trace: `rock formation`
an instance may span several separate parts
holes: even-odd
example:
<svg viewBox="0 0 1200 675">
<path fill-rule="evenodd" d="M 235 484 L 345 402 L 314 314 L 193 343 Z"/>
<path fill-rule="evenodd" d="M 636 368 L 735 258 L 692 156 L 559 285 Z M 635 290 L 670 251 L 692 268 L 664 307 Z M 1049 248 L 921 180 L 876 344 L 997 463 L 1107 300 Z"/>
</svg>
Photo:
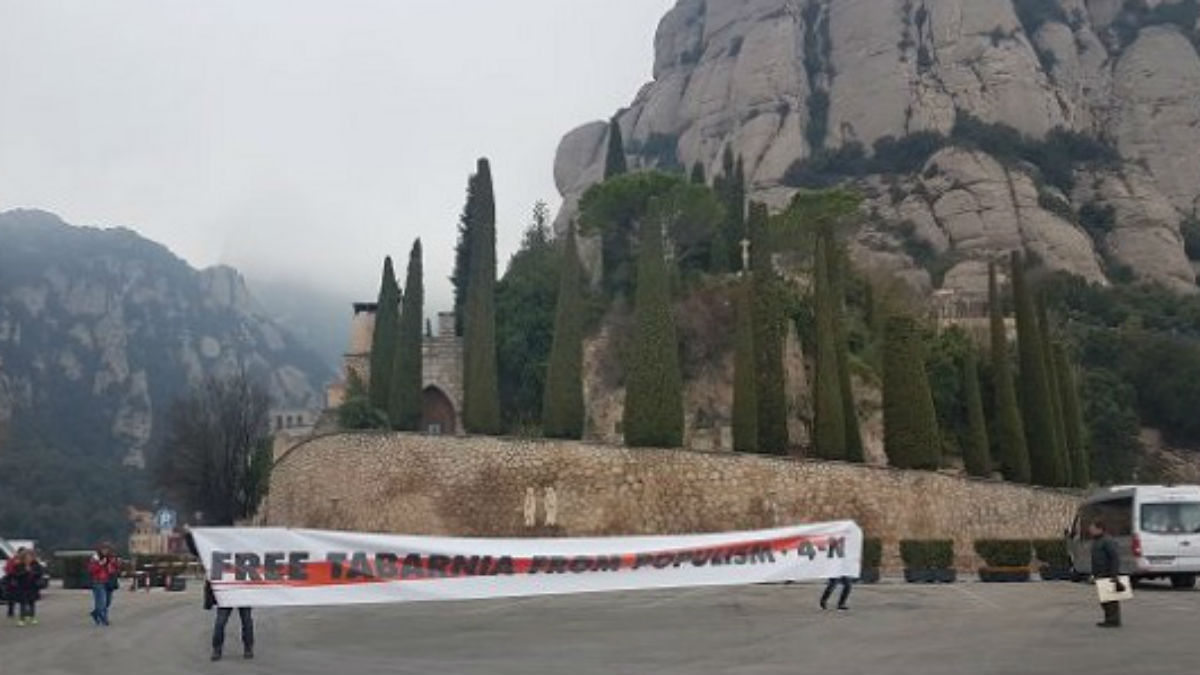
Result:
<svg viewBox="0 0 1200 675">
<path fill-rule="evenodd" d="M 1011 127 L 1035 142 L 1060 129 L 1093 139 L 1120 154 L 1102 167 L 1076 163 L 1070 195 L 1047 185 L 1038 167 L 996 158 L 976 149 L 948 147 L 929 160 L 923 173 L 874 176 L 861 182 L 878 217 L 860 235 L 859 254 L 888 258 L 909 278 L 919 280 L 913 259 L 895 248 L 910 231 L 941 254 L 945 286 L 973 292 L 981 287 L 981 259 L 1021 246 L 1052 266 L 1101 282 L 1121 272 L 1190 292 L 1196 289 L 1194 269 L 1186 257 L 1179 227 L 1200 205 L 1200 4 L 1195 0 L 680 0 L 658 27 L 654 78 L 618 116 L 633 166 L 670 168 L 700 162 L 714 175 L 727 145 L 744 158 L 752 197 L 781 209 L 796 189 L 788 170 L 799 161 L 860 143 L 869 155 L 876 141 L 930 131 L 949 136 L 962 115 Z M 606 130 L 596 121 L 569 133 L 560 145 L 554 172 L 565 203 L 557 225 L 565 227 L 585 189 L 602 178 Z M 1105 214 L 1105 228 L 1088 227 L 1088 217 Z"/>
</svg>

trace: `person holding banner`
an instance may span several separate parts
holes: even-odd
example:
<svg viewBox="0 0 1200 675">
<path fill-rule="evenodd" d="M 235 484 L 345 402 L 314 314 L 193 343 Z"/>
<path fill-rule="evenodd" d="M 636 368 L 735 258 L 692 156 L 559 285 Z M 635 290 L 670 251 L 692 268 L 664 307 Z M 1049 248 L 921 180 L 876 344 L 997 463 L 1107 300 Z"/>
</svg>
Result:
<svg viewBox="0 0 1200 675">
<path fill-rule="evenodd" d="M 828 608 L 827 604 L 837 586 L 842 585 L 842 590 L 837 607 L 838 610 L 846 611 L 849 610 L 847 603 L 852 587 L 852 578 L 847 576 L 835 577 L 829 579 L 820 601 L 820 607 L 824 610 Z"/>
<path fill-rule="evenodd" d="M 1103 584 L 1111 580 L 1112 590 L 1122 595 L 1127 590 L 1120 577 L 1120 559 L 1117 547 L 1113 539 L 1107 535 L 1106 525 L 1099 519 L 1090 524 L 1089 533 L 1093 539 L 1091 556 L 1092 572 L 1098 588 Z M 1121 626 L 1121 617 L 1120 602 L 1115 600 L 1101 601 L 1105 620 L 1097 625 L 1104 628 L 1115 628 Z M 1101 598 L 1106 596 L 1101 592 Z"/>
<path fill-rule="evenodd" d="M 204 596 L 203 605 L 205 610 L 217 609 L 211 640 L 212 647 L 211 660 L 218 661 L 222 659 L 226 628 L 233 612 L 233 608 L 219 606 L 210 581 L 206 580 L 204 587 Z M 245 659 L 254 659 L 254 625 L 251 607 L 237 607 L 241 628 L 241 634 L 243 646 L 243 655 Z M 185 537 L 185 542 L 192 556 L 200 557 L 193 535 L 189 530 Z"/>
</svg>

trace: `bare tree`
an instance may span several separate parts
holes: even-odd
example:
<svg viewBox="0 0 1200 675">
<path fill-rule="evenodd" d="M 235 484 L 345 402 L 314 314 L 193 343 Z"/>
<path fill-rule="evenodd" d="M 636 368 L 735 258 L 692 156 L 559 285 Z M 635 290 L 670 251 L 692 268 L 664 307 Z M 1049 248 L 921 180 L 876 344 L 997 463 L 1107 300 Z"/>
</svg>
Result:
<svg viewBox="0 0 1200 675">
<path fill-rule="evenodd" d="M 206 525 L 229 525 L 253 515 L 267 490 L 272 459 L 269 431 L 269 397 L 263 385 L 241 372 L 225 378 L 208 377 L 188 395 L 175 401 L 169 414 L 167 439 L 160 456 L 156 473 L 160 485 L 191 512 L 202 511 Z"/>
</svg>

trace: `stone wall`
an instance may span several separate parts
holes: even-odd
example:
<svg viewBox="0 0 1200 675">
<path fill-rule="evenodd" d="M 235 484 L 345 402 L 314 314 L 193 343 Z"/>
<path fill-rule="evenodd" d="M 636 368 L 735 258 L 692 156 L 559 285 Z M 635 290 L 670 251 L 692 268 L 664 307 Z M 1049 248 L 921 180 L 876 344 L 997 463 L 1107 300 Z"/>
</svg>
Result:
<svg viewBox="0 0 1200 675">
<path fill-rule="evenodd" d="M 817 463 L 753 456 L 660 450 L 636 450 L 571 442 L 541 442 L 472 437 L 434 437 L 379 433 L 320 436 L 291 449 L 276 463 L 269 495 L 256 521 L 266 525 L 464 536 L 569 536 L 707 532 L 756 529 L 804 522 L 851 518 L 859 522 L 868 534 L 885 540 L 885 566 L 898 568 L 898 540 L 905 538 L 955 538 L 959 565 L 967 570 L 976 566 L 971 543 L 978 538 L 1049 538 L 1059 536 L 1072 516 L 1079 497 L 1069 493 L 935 474 L 831 463 Z"/>
</svg>

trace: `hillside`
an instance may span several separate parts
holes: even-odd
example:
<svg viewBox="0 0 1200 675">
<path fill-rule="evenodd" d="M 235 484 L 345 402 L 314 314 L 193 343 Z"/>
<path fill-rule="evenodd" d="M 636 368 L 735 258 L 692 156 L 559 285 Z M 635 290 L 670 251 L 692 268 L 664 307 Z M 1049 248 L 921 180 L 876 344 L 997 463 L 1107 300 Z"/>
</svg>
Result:
<svg viewBox="0 0 1200 675">
<path fill-rule="evenodd" d="M 272 321 L 250 295 L 240 274 L 228 267 L 194 270 L 164 247 L 125 229 L 72 228 L 53 215 L 35 210 L 0 213 L 0 423 L 10 430 L 0 441 L 0 531 L 40 537 L 49 543 L 90 544 L 96 536 L 115 534 L 122 527 L 124 505 L 149 496 L 142 469 L 164 435 L 163 422 L 173 400 L 205 375 L 229 373 L 240 367 L 265 381 L 276 406 L 312 408 L 323 405 L 322 387 L 332 372 L 324 360 Z M 21 504 L 37 504 L 35 511 Z"/>
<path fill-rule="evenodd" d="M 751 197 L 780 210 L 798 189 L 852 180 L 870 197 L 871 226 L 859 232 L 855 254 L 859 262 L 901 273 L 926 291 L 937 286 L 976 294 L 985 288 L 984 259 L 1014 248 L 1026 249 L 1050 266 L 1097 282 L 1153 280 L 1182 292 L 1196 291 L 1193 258 L 1200 254 L 1200 53 L 1200 2 L 1189 0 L 682 0 L 660 21 L 653 78 L 617 116 L 634 165 L 665 168 L 702 166 L 715 176 L 726 148 L 744 159 Z M 606 124 L 594 121 L 565 136 L 555 162 L 556 180 L 566 202 L 557 224 L 564 229 L 584 191 L 603 176 Z M 600 253 L 593 246 L 585 251 L 594 270 Z"/>
</svg>

